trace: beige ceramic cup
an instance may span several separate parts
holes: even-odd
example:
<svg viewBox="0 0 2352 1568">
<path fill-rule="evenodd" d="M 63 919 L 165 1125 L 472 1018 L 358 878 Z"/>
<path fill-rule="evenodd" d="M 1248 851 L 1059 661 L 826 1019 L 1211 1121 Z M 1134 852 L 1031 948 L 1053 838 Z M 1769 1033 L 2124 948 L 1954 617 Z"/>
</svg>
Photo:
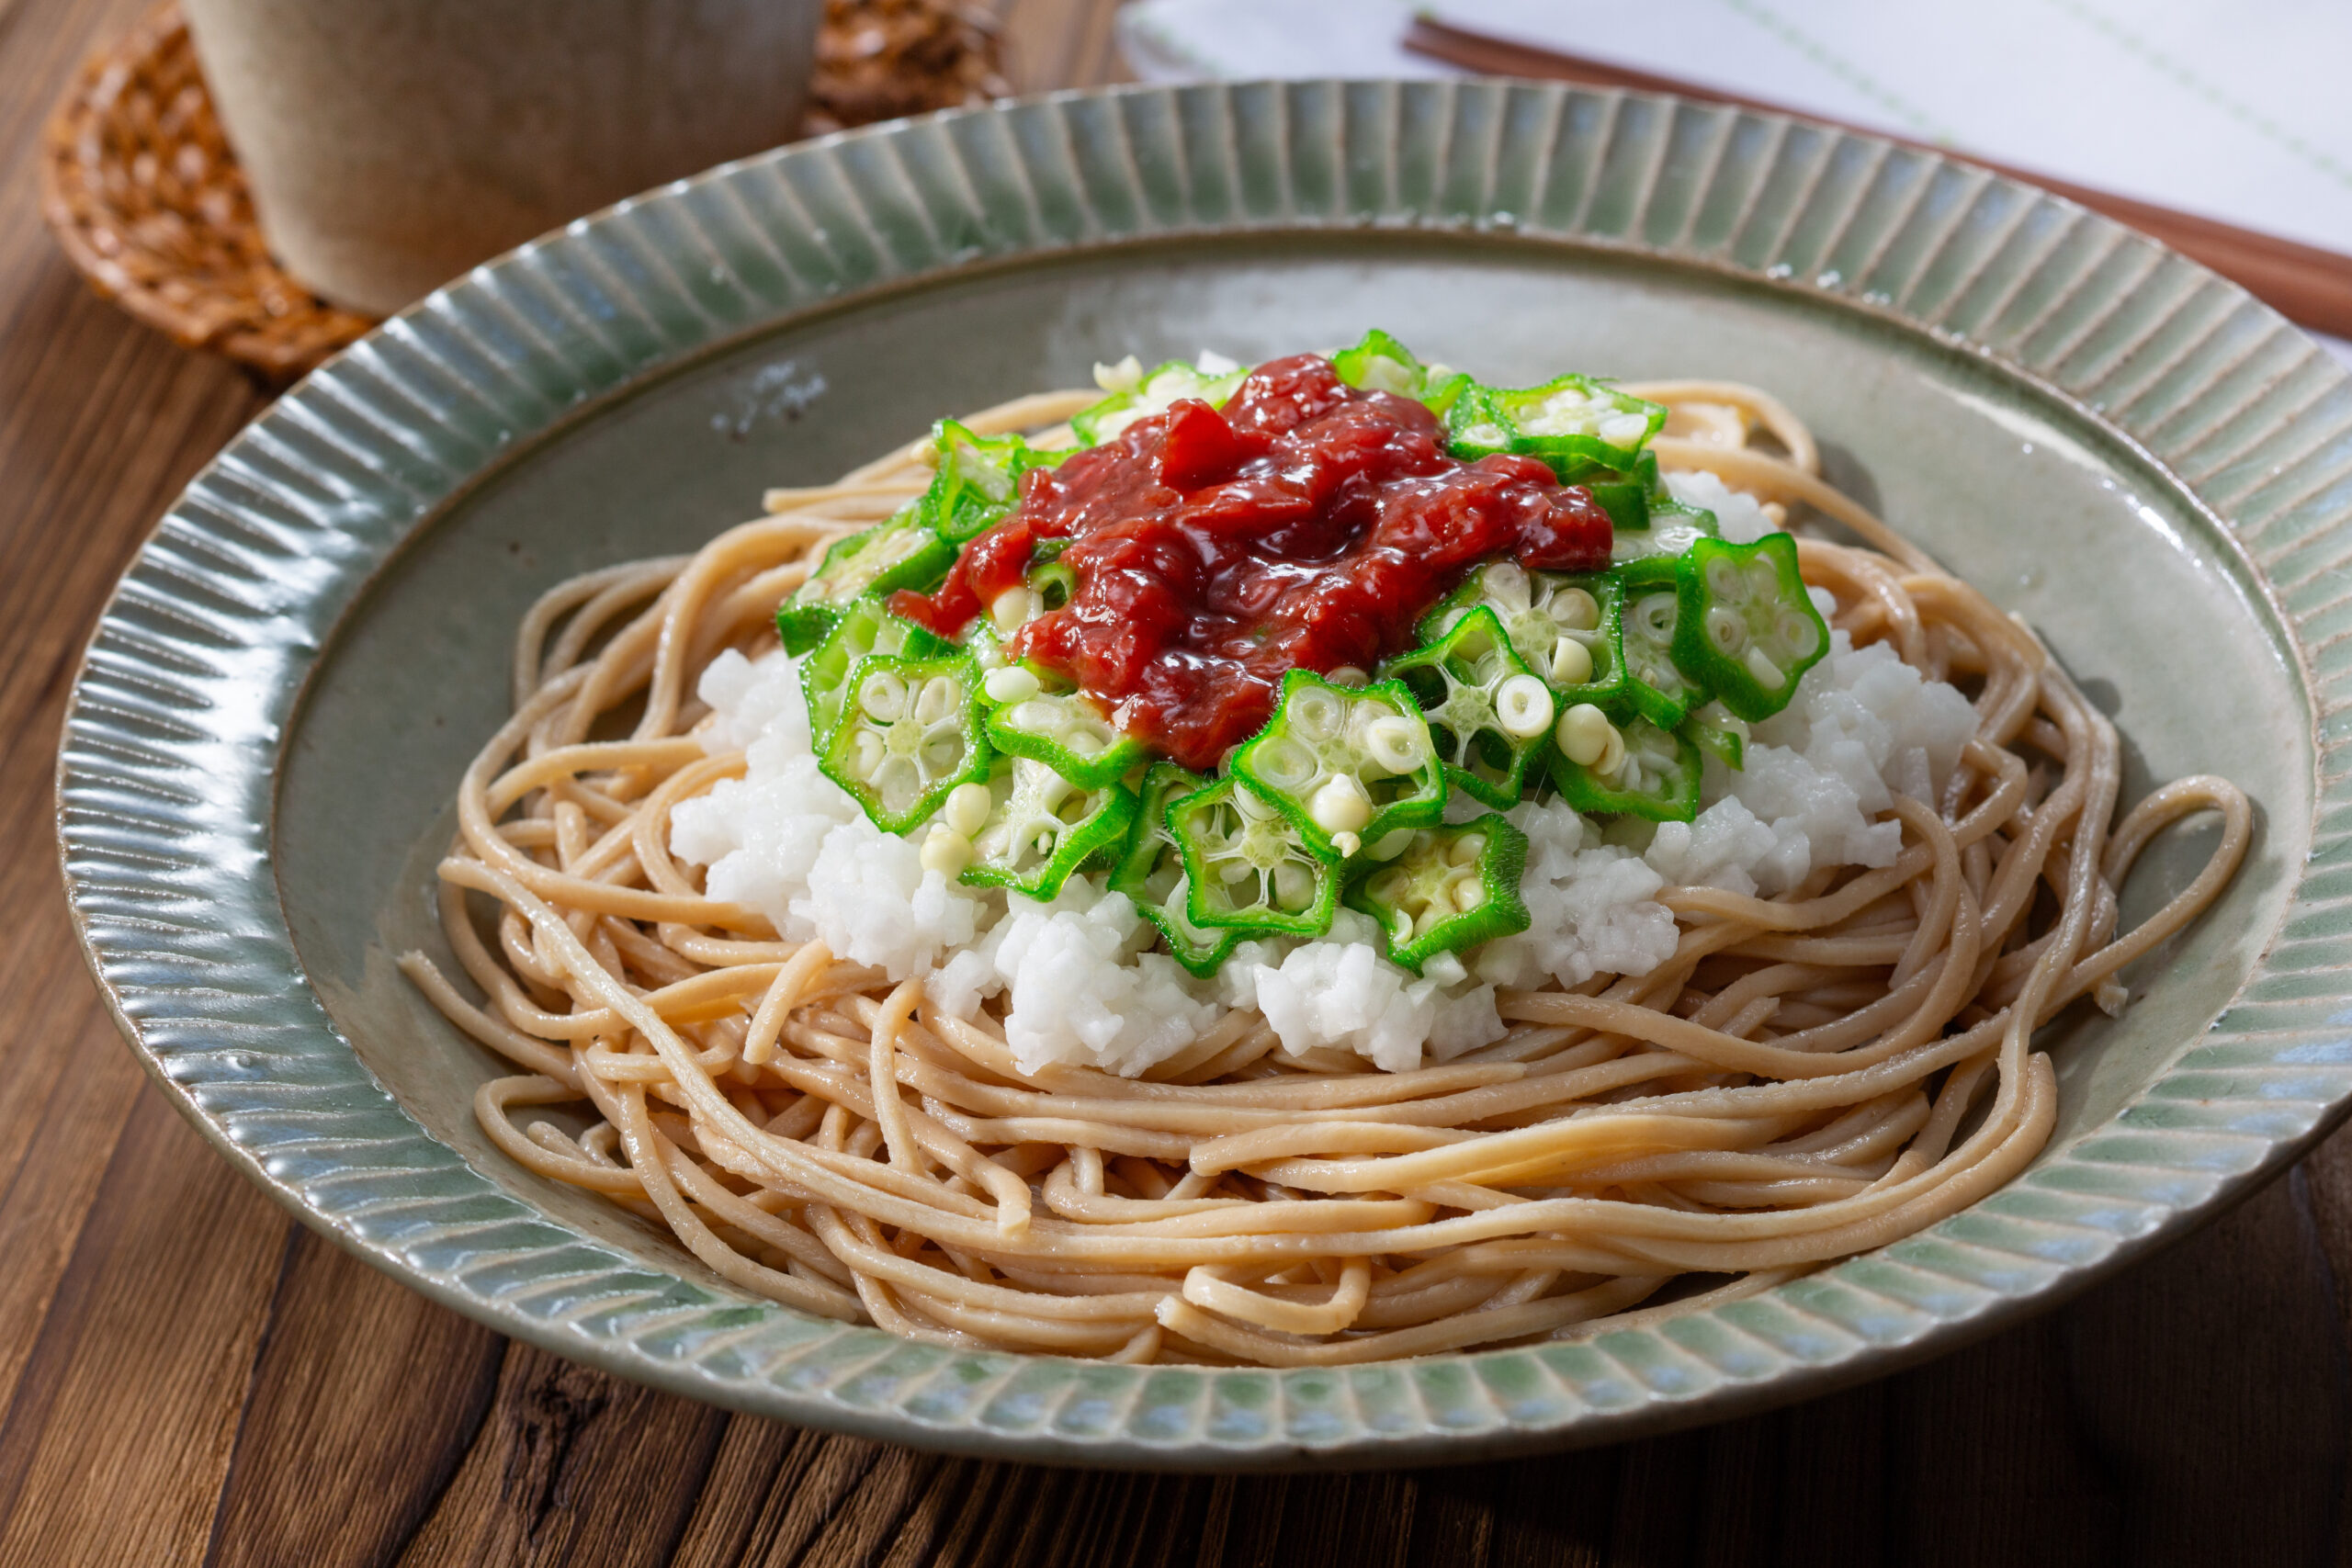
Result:
<svg viewBox="0 0 2352 1568">
<path fill-rule="evenodd" d="M 371 314 L 390 313 L 481 260 L 640 189 L 794 138 L 804 108 L 820 0 L 184 0 L 190 30 L 226 132 L 249 178 L 265 239 L 295 276 L 332 301 Z"/>
</svg>

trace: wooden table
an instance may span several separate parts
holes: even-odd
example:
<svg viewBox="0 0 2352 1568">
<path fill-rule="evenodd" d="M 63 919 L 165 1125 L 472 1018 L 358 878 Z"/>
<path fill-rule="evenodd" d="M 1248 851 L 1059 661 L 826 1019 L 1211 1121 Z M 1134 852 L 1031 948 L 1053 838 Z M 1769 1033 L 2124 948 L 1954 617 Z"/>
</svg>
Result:
<svg viewBox="0 0 2352 1568">
<path fill-rule="evenodd" d="M 34 217 L 38 128 L 70 68 L 147 0 L 0 0 L 0 903 L 12 923 L 0 954 L 0 1059 L 11 1067 L 0 1127 L 0 1564 L 719 1563 L 2307 1563 L 2352 1562 L 2338 1518 L 2346 1482 L 2348 1322 L 2335 1278 L 2352 1260 L 2352 1133 L 2196 1237 L 2053 1314 L 1919 1370 L 1768 1416 L 1613 1449 L 1453 1471 L 1238 1479 L 1077 1472 L 948 1460 L 727 1415 L 573 1366 L 435 1307 L 313 1236 L 233 1173 L 143 1080 L 85 976 L 62 903 L 51 814 L 53 744 L 78 651 L 113 578 L 175 493 L 265 400 L 234 369 L 177 350 L 87 294 Z M 1112 73 L 1107 0 L 1013 0 L 1010 17 L 1027 86 L 1103 80 Z"/>
</svg>

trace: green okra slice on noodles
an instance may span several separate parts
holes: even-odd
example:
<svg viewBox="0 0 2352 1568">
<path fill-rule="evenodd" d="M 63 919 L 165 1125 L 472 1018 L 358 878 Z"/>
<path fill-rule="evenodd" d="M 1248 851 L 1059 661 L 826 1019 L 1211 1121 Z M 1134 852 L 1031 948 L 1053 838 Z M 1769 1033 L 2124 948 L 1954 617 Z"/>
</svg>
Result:
<svg viewBox="0 0 2352 1568">
<path fill-rule="evenodd" d="M 1676 663 L 1694 682 L 1709 687 L 1730 713 L 1753 723 L 1781 711 L 1793 696 L 1802 675 L 1828 652 L 1829 634 L 1803 581 L 1795 540 L 1786 533 L 1774 533 L 1744 547 L 1716 539 L 1700 540 L 1678 563 L 1679 617 L 1671 648 Z"/>
<path fill-rule="evenodd" d="M 960 546 L 1010 514 L 1019 503 L 1022 479 L 1031 470 L 1056 466 L 1068 453 L 1038 451 L 1018 434 L 981 436 L 955 420 L 943 420 L 934 428 L 933 444 L 937 456 L 937 471 L 920 503 L 922 521 L 950 544 Z"/>
<path fill-rule="evenodd" d="M 1247 367 L 1218 374 L 1205 373 L 1192 364 L 1172 359 L 1146 373 L 1134 387 L 1113 393 L 1072 418 L 1072 427 L 1081 446 L 1091 447 L 1111 440 L 1133 423 L 1165 412 L 1180 400 L 1193 398 L 1221 408 L 1249 374 Z"/>
<path fill-rule="evenodd" d="M 978 830 L 970 836 L 974 856 L 960 875 L 967 885 L 1003 886 L 1040 899 L 1051 899 L 1073 873 L 1098 852 L 1125 843 L 1137 805 L 1135 795 L 1116 784 L 1090 789 L 1074 784 L 1046 764 L 1030 758 L 995 756 L 985 782 L 990 796 L 989 811 Z"/>
<path fill-rule="evenodd" d="M 1563 706 L 1584 702 L 1609 707 L 1622 696 L 1625 682 L 1618 582 L 1609 574 L 1575 575 L 1527 570 L 1512 561 L 1496 560 L 1476 568 L 1457 590 L 1426 616 L 1417 630 L 1422 645 L 1433 644 L 1473 609 L 1484 605 L 1497 615 L 1520 658 L 1552 688 Z"/>
<path fill-rule="evenodd" d="M 1419 703 L 1448 780 L 1485 804 L 1504 808 L 1519 801 L 1528 768 L 1547 743 L 1555 713 L 1555 695 L 1515 650 L 1494 610 L 1481 604 L 1459 618 L 1436 642 L 1385 661 L 1381 675 L 1403 682 Z"/>
<path fill-rule="evenodd" d="M 1493 389 L 1475 384 L 1464 390 L 1446 414 L 1450 452 L 1464 461 L 1507 451 L 1544 460 L 1563 483 L 1577 483 L 1598 473 L 1633 469 L 1646 442 L 1664 425 L 1668 412 L 1664 406 L 1628 395 L 1586 376 L 1566 375 L 1533 388 Z"/>
<path fill-rule="evenodd" d="M 845 606 L 821 641 L 801 662 L 800 676 L 809 718 L 812 748 L 822 758 L 841 716 L 850 676 L 860 660 L 873 654 L 926 658 L 949 652 L 953 647 L 925 628 L 889 613 L 877 597 L 856 599 Z"/>
<path fill-rule="evenodd" d="M 820 770 L 854 797 L 876 826 L 888 832 L 905 833 L 933 815 L 957 784 L 987 779 L 991 755 L 982 733 L 978 669 L 967 652 L 929 658 L 872 653 L 857 662 L 844 684 L 841 716 L 820 759 Z"/>
<path fill-rule="evenodd" d="M 1618 530 L 1612 536 L 1611 564 L 1621 567 L 1658 558 L 1677 558 L 1700 539 L 1718 536 L 1719 523 L 1713 512 L 1677 502 L 1662 490 L 1648 501 L 1648 527 L 1641 530 Z"/>
<path fill-rule="evenodd" d="M 995 750 L 1045 762 L 1080 787 L 1091 788 L 1118 782 L 1146 759 L 1142 742 L 1122 732 L 1091 697 L 1075 690 L 1048 690 L 1044 676 L 1025 664 L 1010 664 L 987 671 L 980 685 L 988 705 L 985 734 Z"/>
<path fill-rule="evenodd" d="M 1718 699 L 1691 709 L 1678 731 L 1705 753 L 1714 756 L 1734 771 L 1743 770 L 1746 746 L 1753 737 L 1747 723 L 1729 711 Z"/>
<path fill-rule="evenodd" d="M 1187 916 L 1195 927 L 1233 931 L 1243 937 L 1281 935 L 1318 936 L 1329 929 L 1340 892 L 1339 857 L 1307 840 L 1296 823 L 1230 772 L 1198 791 L 1174 798 L 1166 812 L 1168 830 L 1179 848 L 1187 884 Z"/>
<path fill-rule="evenodd" d="M 1673 653 L 1680 604 L 1677 562 L 1658 556 L 1612 569 L 1621 592 L 1622 644 L 1627 680 L 1615 713 L 1636 713 L 1662 729 L 1675 729 L 1693 705 L 1704 701 L 1708 694 L 1679 667 Z"/>
<path fill-rule="evenodd" d="M 1697 814 L 1702 773 L 1702 758 L 1694 741 L 1638 716 L 1622 728 L 1622 751 L 1588 765 L 1574 761 L 1555 744 L 1549 752 L 1549 764 L 1562 797 L 1580 814 L 1632 817 L 1655 821 L 1691 821 Z"/>
<path fill-rule="evenodd" d="M 1175 762 L 1156 762 L 1144 776 L 1138 795 L 1138 809 L 1108 884 L 1112 889 L 1125 894 L 1140 913 L 1157 928 L 1176 961 L 1196 976 L 1213 976 L 1243 937 L 1237 930 L 1203 928 L 1193 923 L 1189 910 L 1190 882 L 1181 850 L 1168 823 L 1169 808 L 1179 797 L 1199 792 L 1207 782 Z"/>
<path fill-rule="evenodd" d="M 779 632 L 786 650 L 798 656 L 818 646 L 855 600 L 868 596 L 881 598 L 901 588 L 927 591 L 938 585 L 956 560 L 956 548 L 926 524 L 920 501 L 904 507 L 873 528 L 834 541 L 808 578 L 786 599 L 776 616 Z"/>
<path fill-rule="evenodd" d="M 1284 674 L 1275 712 L 1262 729 L 1235 750 L 1227 767 L 1289 819 L 1316 852 L 1343 859 L 1402 829 L 1435 823 L 1443 814 L 1447 787 L 1434 740 L 1413 692 L 1393 679 L 1358 687 L 1339 687 L 1310 670 L 1294 669 Z"/>
<path fill-rule="evenodd" d="M 1655 453 L 1645 448 L 1629 470 L 1600 470 L 1581 481 L 1598 504 L 1610 514 L 1614 528 L 1621 531 L 1641 531 L 1649 528 L 1653 504 L 1670 499 L 1664 490 Z"/>
<path fill-rule="evenodd" d="M 1380 924 L 1390 959 L 1415 973 L 1440 953 L 1463 953 L 1490 940 L 1527 930 L 1531 918 L 1520 894 L 1529 841 L 1503 817 L 1488 814 L 1468 822 L 1419 830 L 1395 860 L 1367 868 L 1351 883 L 1346 902 Z"/>
<path fill-rule="evenodd" d="M 1472 381 L 1468 376 L 1442 366 L 1423 364 L 1400 342 L 1384 331 L 1372 328 L 1357 344 L 1333 356 L 1334 368 L 1344 384 L 1359 389 L 1386 392 L 1421 401 L 1442 418 Z"/>
</svg>

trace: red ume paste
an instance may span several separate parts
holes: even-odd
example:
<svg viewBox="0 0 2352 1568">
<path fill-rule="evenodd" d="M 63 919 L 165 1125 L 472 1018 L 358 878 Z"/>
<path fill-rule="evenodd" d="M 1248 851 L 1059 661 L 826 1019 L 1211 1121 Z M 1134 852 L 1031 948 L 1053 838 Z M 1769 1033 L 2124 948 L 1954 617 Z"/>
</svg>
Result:
<svg viewBox="0 0 2352 1568">
<path fill-rule="evenodd" d="M 1008 650 L 1089 693 L 1123 729 L 1188 767 L 1206 771 L 1266 722 L 1287 670 L 1369 669 L 1411 644 L 1417 621 L 1478 561 L 1505 555 L 1532 569 L 1597 570 L 1610 563 L 1611 520 L 1582 488 L 1562 487 L 1542 461 L 1501 455 L 1465 464 L 1447 456 L 1440 422 L 1417 400 L 1345 386 L 1326 358 L 1303 355 L 1261 366 L 1220 410 L 1190 399 L 1052 469 L 1030 473 L 1015 512 L 971 542 L 935 595 L 897 594 L 890 608 L 950 637 L 1024 580 L 1040 541 L 1060 539 L 1078 584 L 1068 604 L 1021 626 Z"/>
</svg>

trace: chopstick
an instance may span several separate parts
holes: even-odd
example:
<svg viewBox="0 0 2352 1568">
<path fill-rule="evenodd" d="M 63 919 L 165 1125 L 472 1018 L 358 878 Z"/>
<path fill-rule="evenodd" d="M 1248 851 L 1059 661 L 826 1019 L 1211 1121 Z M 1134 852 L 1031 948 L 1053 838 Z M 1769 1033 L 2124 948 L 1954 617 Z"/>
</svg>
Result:
<svg viewBox="0 0 2352 1568">
<path fill-rule="evenodd" d="M 2352 256 L 2086 186 L 1972 154 L 1849 124 L 1847 128 L 1965 161 L 2045 188 L 2144 232 L 2233 281 L 2301 324 L 2335 334 L 2352 337 Z M 1415 18 L 1402 43 L 1413 52 L 1482 74 L 1534 78 L 1658 92 L 1845 124 L 1786 106 L 1485 34 L 1430 17 Z"/>
</svg>

